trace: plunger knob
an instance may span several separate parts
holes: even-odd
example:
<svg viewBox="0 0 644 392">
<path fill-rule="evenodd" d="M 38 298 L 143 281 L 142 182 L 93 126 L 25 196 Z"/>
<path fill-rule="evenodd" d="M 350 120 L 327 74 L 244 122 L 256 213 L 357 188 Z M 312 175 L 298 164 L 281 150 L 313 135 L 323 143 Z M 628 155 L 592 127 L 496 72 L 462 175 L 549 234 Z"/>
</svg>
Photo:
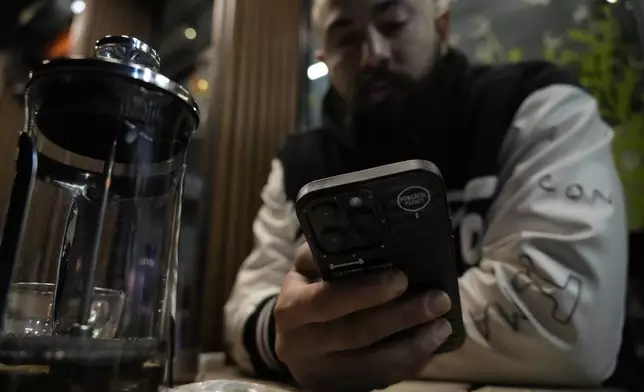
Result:
<svg viewBox="0 0 644 392">
<path fill-rule="evenodd" d="M 149 69 L 155 72 L 160 70 L 161 59 L 155 50 L 147 44 L 137 38 L 125 36 L 108 36 L 101 39 L 95 44 L 94 53 L 94 57 L 105 60 L 112 61 L 117 61 L 121 63 L 138 65 Z"/>
</svg>

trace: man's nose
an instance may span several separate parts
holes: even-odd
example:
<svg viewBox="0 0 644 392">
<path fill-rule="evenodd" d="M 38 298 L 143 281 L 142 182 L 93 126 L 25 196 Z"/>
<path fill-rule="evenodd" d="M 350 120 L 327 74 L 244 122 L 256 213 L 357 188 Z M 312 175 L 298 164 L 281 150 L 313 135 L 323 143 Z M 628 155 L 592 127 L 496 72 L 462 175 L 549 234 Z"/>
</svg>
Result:
<svg viewBox="0 0 644 392">
<path fill-rule="evenodd" d="M 391 58 L 391 46 L 389 40 L 380 33 L 376 28 L 370 26 L 363 47 L 362 66 L 375 68 L 389 62 Z"/>
</svg>

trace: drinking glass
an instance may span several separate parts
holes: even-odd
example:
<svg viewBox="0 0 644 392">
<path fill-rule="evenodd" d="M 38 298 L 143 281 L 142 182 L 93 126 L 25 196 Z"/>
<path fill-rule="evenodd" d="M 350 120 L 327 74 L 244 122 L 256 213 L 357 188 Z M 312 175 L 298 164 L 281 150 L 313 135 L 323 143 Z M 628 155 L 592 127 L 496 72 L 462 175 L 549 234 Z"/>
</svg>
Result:
<svg viewBox="0 0 644 392">
<path fill-rule="evenodd" d="M 20 282 L 12 284 L 8 298 L 4 332 L 24 336 L 50 336 L 64 330 L 76 321 L 75 315 L 79 310 L 80 298 L 69 301 L 64 309 L 55 317 L 53 308 L 55 292 L 55 283 L 42 283 Z M 125 303 L 126 295 L 120 291 L 101 288 L 94 288 L 90 316 L 90 326 L 94 329 L 92 337 L 100 339 L 113 339 L 116 335 Z"/>
</svg>

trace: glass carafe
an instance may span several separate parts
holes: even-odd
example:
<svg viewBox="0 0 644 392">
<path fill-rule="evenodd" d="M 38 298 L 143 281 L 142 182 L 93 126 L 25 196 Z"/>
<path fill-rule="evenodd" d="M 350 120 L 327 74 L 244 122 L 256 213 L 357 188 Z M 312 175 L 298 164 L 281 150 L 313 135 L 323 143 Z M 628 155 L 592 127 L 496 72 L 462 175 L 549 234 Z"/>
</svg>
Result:
<svg viewBox="0 0 644 392">
<path fill-rule="evenodd" d="M 94 58 L 51 60 L 33 71 L 26 93 L 26 124 L 21 134 L 16 162 L 17 169 L 0 249 L 0 388 L 9 386 L 17 391 L 28 390 L 47 381 L 49 390 L 124 392 L 152 391 L 164 384 L 171 384 L 169 369 L 170 325 L 174 306 L 177 254 L 185 164 L 186 147 L 199 122 L 198 108 L 187 91 L 159 73 L 160 60 L 153 49 L 137 39 L 126 37 L 106 37 L 97 43 Z"/>
</svg>

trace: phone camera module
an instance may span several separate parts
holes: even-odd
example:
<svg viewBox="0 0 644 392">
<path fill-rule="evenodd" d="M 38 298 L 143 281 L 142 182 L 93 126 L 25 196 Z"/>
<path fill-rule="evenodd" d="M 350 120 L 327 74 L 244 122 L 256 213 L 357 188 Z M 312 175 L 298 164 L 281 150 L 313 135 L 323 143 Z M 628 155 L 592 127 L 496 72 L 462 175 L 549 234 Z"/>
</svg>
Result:
<svg viewBox="0 0 644 392">
<path fill-rule="evenodd" d="M 355 196 L 349 199 L 349 205 L 353 208 L 358 208 L 362 207 L 364 203 L 362 198 L 358 196 Z"/>
<path fill-rule="evenodd" d="M 320 237 L 320 244 L 322 248 L 326 251 L 330 253 L 334 253 L 339 252 L 343 250 L 345 246 L 347 238 L 345 233 L 343 230 L 336 228 L 331 228 L 323 232 Z"/>
<path fill-rule="evenodd" d="M 335 222 L 339 219 L 340 215 L 340 211 L 336 205 L 332 204 L 322 204 L 314 207 L 311 213 L 311 219 L 317 223 L 326 226 Z"/>
</svg>

